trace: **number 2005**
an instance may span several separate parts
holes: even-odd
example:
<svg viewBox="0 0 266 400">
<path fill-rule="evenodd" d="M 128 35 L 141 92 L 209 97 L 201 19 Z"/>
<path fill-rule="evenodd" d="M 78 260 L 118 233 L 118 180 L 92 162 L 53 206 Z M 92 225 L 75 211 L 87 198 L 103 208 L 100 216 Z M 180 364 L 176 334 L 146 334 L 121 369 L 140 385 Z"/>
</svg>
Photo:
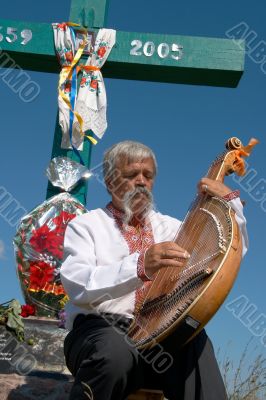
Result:
<svg viewBox="0 0 266 400">
<path fill-rule="evenodd" d="M 159 57 L 163 59 L 167 57 L 170 57 L 176 60 L 180 60 L 182 58 L 183 54 L 183 46 L 180 45 L 175 43 L 172 44 L 171 47 L 166 43 L 160 43 L 156 49 L 156 45 L 152 41 L 148 41 L 143 44 L 142 41 L 138 40 L 134 40 L 130 43 L 132 47 L 130 51 L 130 55 L 137 56 L 139 56 L 143 54 L 148 57 L 152 57 L 155 52 L 156 51 Z"/>
</svg>

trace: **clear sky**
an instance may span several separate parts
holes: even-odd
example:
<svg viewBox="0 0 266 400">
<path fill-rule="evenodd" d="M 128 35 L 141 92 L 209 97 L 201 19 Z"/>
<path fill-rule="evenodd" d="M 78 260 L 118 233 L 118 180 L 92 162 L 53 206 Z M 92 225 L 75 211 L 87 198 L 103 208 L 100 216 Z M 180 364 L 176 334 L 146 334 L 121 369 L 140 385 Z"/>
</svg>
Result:
<svg viewBox="0 0 266 400">
<path fill-rule="evenodd" d="M 118 141 L 128 139 L 141 141 L 153 148 L 158 158 L 159 172 L 154 191 L 157 208 L 162 212 L 182 219 L 195 193 L 196 183 L 203 176 L 212 160 L 224 149 L 224 142 L 231 136 L 237 136 L 246 144 L 251 137 L 256 137 L 261 141 L 249 160 L 253 181 L 240 184 L 237 180 L 228 179 L 228 185 L 241 190 L 242 198 L 246 201 L 245 214 L 247 218 L 250 241 L 250 249 L 242 263 L 240 273 L 232 290 L 221 309 L 207 326 L 207 330 L 217 348 L 225 349 L 230 341 L 229 351 L 234 359 L 238 357 L 250 337 L 254 336 L 254 343 L 260 352 L 266 352 L 266 335 L 263 342 L 262 338 L 266 333 L 265 288 L 265 238 L 266 204 L 262 202 L 266 196 L 265 181 L 266 177 L 265 160 L 265 110 L 266 64 L 258 58 L 254 61 L 255 48 L 265 41 L 265 20 L 266 4 L 261 0 L 255 2 L 231 1 L 216 2 L 209 0 L 180 2 L 172 0 L 158 1 L 142 0 L 128 1 L 110 0 L 109 14 L 107 27 L 125 31 L 146 32 L 225 38 L 227 31 L 242 22 L 246 27 L 246 32 L 256 37 L 249 47 L 250 54 L 246 56 L 245 71 L 237 89 L 105 79 L 108 98 L 108 129 L 103 139 L 93 150 L 92 168 L 100 163 L 105 149 Z M 45 199 L 47 180 L 44 172 L 50 160 L 57 108 L 57 74 L 29 72 L 30 78 L 40 86 L 40 95 L 32 102 L 26 103 L 4 83 L 0 69 L 1 129 L 0 186 L 10 193 L 25 210 L 31 210 Z M 60 22 L 68 20 L 70 0 L 37 2 L 32 0 L 2 2 L 0 14 L 1 19 L 48 22 Z M 15 297 L 23 302 L 16 274 L 12 242 L 16 229 L 0 216 L 0 303 Z M 97 180 L 92 178 L 89 185 L 87 208 L 91 209 L 105 205 L 109 198 L 104 188 Z M 234 307 L 235 314 L 248 308 L 254 312 L 252 316 L 247 312 L 245 318 L 235 318 L 228 304 L 240 299 L 239 308 Z M 255 319 L 260 321 L 260 326 L 256 325 Z"/>
</svg>

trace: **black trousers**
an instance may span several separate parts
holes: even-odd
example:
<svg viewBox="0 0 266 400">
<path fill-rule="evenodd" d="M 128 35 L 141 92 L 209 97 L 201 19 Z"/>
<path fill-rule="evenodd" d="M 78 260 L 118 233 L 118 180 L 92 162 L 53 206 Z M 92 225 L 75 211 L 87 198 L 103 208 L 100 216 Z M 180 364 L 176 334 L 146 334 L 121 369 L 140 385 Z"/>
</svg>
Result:
<svg viewBox="0 0 266 400">
<path fill-rule="evenodd" d="M 227 397 L 222 379 L 215 357 L 212 345 L 204 330 L 187 345 L 181 349 L 177 349 L 171 337 L 154 346 L 153 350 L 137 350 L 126 334 L 127 321 L 123 320 L 113 323 L 109 318 L 94 314 L 87 316 L 80 314 L 76 319 L 72 330 L 65 339 L 64 349 L 67 366 L 75 378 L 69 400 L 124 400 L 131 393 L 140 388 L 158 389 L 163 391 L 166 398 L 170 400 L 226 400 Z"/>
</svg>

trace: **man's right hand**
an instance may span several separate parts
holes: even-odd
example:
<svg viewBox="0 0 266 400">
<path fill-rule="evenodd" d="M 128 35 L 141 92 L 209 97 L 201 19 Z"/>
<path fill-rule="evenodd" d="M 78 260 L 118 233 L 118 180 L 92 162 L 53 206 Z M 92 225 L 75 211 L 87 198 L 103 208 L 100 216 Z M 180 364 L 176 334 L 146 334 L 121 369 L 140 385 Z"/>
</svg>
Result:
<svg viewBox="0 0 266 400">
<path fill-rule="evenodd" d="M 160 269 L 166 267 L 184 267 L 187 261 L 190 256 L 187 251 L 178 245 L 174 242 L 165 242 L 154 244 L 146 251 L 145 256 L 144 263 L 144 267 L 146 275 L 150 277 Z"/>
</svg>

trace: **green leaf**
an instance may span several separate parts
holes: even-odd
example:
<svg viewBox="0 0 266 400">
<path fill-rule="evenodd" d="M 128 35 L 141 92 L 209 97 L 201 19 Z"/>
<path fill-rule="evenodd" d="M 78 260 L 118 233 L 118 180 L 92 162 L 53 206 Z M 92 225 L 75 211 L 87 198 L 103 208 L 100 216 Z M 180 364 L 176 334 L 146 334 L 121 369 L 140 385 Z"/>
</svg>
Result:
<svg viewBox="0 0 266 400">
<path fill-rule="evenodd" d="M 24 324 L 22 319 L 20 315 L 21 311 L 21 306 L 20 304 L 17 300 L 13 299 L 10 301 L 5 303 L 0 306 L 0 323 L 3 323 L 10 330 L 14 332 L 20 342 L 24 340 Z"/>
<path fill-rule="evenodd" d="M 20 303 L 16 300 L 15 299 L 11 301 L 10 306 L 11 307 L 12 307 L 14 311 L 14 315 L 15 314 L 17 315 L 21 313 L 21 307 Z"/>
<path fill-rule="evenodd" d="M 14 316 L 12 312 L 9 312 L 8 315 L 8 319 L 6 325 L 10 328 L 14 330 L 18 327 L 19 324 L 18 324 L 16 316 Z"/>
<path fill-rule="evenodd" d="M 24 324 L 21 317 L 13 314 L 14 313 L 10 312 L 8 314 L 8 319 L 6 324 L 8 328 L 9 328 L 14 331 L 19 341 L 23 341 L 24 339 Z"/>
<path fill-rule="evenodd" d="M 18 339 L 20 342 L 24 341 L 25 337 L 24 336 L 24 329 L 17 329 L 16 331 L 16 335 Z"/>
</svg>

